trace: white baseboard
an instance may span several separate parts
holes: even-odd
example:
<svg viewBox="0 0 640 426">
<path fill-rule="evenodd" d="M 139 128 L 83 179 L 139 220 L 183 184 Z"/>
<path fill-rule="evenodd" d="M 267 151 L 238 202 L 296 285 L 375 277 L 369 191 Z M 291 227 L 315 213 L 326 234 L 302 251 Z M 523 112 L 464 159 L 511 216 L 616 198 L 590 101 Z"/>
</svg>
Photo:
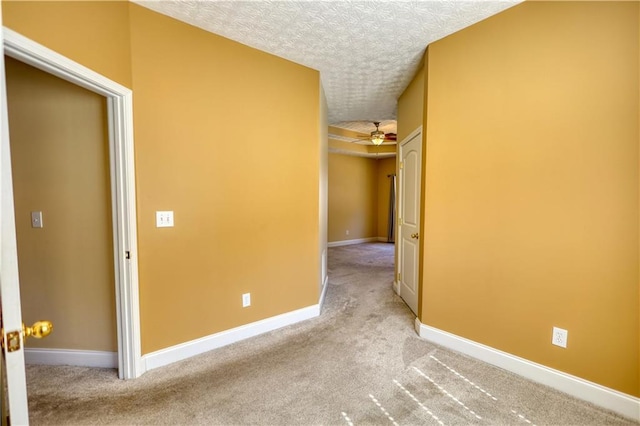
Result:
<svg viewBox="0 0 640 426">
<path fill-rule="evenodd" d="M 82 350 L 59 349 L 25 348 L 25 364 L 55 365 L 64 365 L 107 368 L 118 368 L 118 356 L 117 352 Z"/>
<path fill-rule="evenodd" d="M 400 291 L 399 282 L 395 280 L 394 280 L 392 284 L 393 289 L 397 295 L 400 295 Z M 416 331 L 419 333 L 419 332 L 417 329 Z"/>
<path fill-rule="evenodd" d="M 327 290 L 328 284 L 328 274 L 324 279 L 320 297 L 319 302 L 319 310 L 321 311 L 323 306 Z"/>
<path fill-rule="evenodd" d="M 348 240 L 337 241 L 333 242 L 330 242 L 326 245 L 329 247 L 334 247 L 350 245 L 365 243 L 370 242 L 376 242 L 378 241 L 378 237 L 370 237 L 368 238 L 363 238 Z"/>
<path fill-rule="evenodd" d="M 510 354 L 430 326 L 424 325 L 416 318 L 415 327 L 420 337 L 512 372 L 536 382 L 549 386 L 555 389 L 609 410 L 636 421 L 640 421 L 640 399 L 577 377 Z"/>
<path fill-rule="evenodd" d="M 386 237 L 379 237 L 381 236 L 377 237 L 377 241 L 380 242 L 388 242 L 388 238 Z"/>
<path fill-rule="evenodd" d="M 142 357 L 146 371 L 161 367 L 182 360 L 252 337 L 262 334 L 309 319 L 319 316 L 320 312 L 320 305 L 316 304 L 305 308 L 268 318 L 228 330 L 147 354 Z"/>
</svg>

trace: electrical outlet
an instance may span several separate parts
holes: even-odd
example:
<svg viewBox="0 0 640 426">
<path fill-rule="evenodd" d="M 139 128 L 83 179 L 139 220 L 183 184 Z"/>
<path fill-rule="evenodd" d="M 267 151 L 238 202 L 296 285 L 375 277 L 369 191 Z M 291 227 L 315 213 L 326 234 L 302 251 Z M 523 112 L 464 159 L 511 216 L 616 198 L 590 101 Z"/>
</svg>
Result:
<svg viewBox="0 0 640 426">
<path fill-rule="evenodd" d="M 556 327 L 553 327 L 552 344 L 558 346 L 565 348 L 567 347 L 568 334 L 567 330 Z"/>
<path fill-rule="evenodd" d="M 242 295 L 242 306 L 245 307 L 249 307 L 251 304 L 251 297 L 250 293 L 246 293 Z"/>
</svg>

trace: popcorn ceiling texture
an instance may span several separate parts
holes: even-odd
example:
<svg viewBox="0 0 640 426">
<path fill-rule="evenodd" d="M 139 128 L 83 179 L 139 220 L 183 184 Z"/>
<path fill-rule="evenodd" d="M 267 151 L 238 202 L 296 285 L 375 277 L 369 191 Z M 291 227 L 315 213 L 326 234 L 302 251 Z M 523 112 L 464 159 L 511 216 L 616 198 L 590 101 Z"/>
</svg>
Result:
<svg viewBox="0 0 640 426">
<path fill-rule="evenodd" d="M 190 1 L 186 0 L 154 1 L 133 0 L 142 6 L 244 44 L 320 71 L 329 107 L 329 123 L 356 121 L 370 122 L 396 119 L 397 99 L 414 76 L 427 45 L 450 34 L 517 4 L 521 0 L 429 1 L 301 1 L 264 0 L 260 1 Z M 385 128 L 386 133 L 396 129 Z"/>
</svg>

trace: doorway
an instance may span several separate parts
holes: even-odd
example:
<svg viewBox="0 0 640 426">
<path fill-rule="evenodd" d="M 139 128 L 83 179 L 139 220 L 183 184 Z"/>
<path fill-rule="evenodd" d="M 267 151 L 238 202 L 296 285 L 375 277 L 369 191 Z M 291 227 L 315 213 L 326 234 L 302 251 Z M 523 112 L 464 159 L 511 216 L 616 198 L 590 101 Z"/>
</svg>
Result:
<svg viewBox="0 0 640 426">
<path fill-rule="evenodd" d="M 111 212 L 113 235 L 113 266 L 114 272 L 117 339 L 117 361 L 119 377 L 124 379 L 139 377 L 145 371 L 141 356 L 137 259 L 137 244 L 133 147 L 132 91 L 105 77 L 7 28 L 3 28 L 4 52 L 8 56 L 102 96 L 106 97 L 107 125 L 109 139 L 108 150 L 111 197 Z M 3 281 L 3 296 L 6 291 L 12 294 L 14 287 L 19 295 L 17 276 L 15 282 Z M 14 317 L 17 312 L 19 318 L 20 310 L 15 311 L 3 300 L 3 317 Z M 6 375 L 12 382 L 15 372 L 18 385 L 22 370 L 17 364 Z M 13 198 L 6 203 L 13 211 Z M 7 240 L 7 247 L 11 249 L 11 241 Z M 22 359 L 22 352 L 15 360 Z M 11 231 L 6 235 L 11 238 Z M 7 251 L 9 258 L 13 255 Z M 14 391 L 23 392 L 19 388 Z"/>
<path fill-rule="evenodd" d="M 394 227 L 395 202 L 390 198 L 395 189 L 396 161 L 395 153 L 379 156 L 373 155 L 366 157 L 330 152 L 328 163 L 328 271 L 329 281 L 333 283 L 349 278 L 336 276 L 336 269 L 348 270 L 363 266 L 378 270 L 381 278 L 388 280 L 386 284 L 390 290 L 394 284 L 395 259 L 394 250 L 396 235 L 389 232 L 389 227 Z M 391 255 L 389 264 L 386 256 L 389 252 Z M 352 265 L 344 264 L 348 260 Z M 339 247 L 350 247 L 343 250 Z M 345 259 L 340 259 L 342 253 Z"/>
<path fill-rule="evenodd" d="M 19 268 L 23 317 L 27 324 L 43 317 L 55 323 L 55 332 L 45 339 L 30 339 L 25 350 L 26 363 L 65 364 L 112 368 L 117 368 L 117 344 L 113 238 L 106 98 L 9 57 L 5 57 L 5 63 Z"/>
</svg>

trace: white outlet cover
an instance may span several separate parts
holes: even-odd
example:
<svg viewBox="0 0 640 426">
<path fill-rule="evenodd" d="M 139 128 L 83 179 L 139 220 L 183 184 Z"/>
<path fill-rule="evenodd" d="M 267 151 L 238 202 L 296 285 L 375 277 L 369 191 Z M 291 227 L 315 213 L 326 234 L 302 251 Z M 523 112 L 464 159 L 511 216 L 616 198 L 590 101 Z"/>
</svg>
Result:
<svg viewBox="0 0 640 426">
<path fill-rule="evenodd" d="M 567 347 L 568 334 L 567 330 L 556 327 L 553 327 L 552 342 L 553 345 L 559 346 L 565 348 Z"/>
<path fill-rule="evenodd" d="M 243 307 L 247 307 L 251 305 L 251 297 L 250 293 L 246 293 L 242 295 L 242 299 Z"/>
</svg>

